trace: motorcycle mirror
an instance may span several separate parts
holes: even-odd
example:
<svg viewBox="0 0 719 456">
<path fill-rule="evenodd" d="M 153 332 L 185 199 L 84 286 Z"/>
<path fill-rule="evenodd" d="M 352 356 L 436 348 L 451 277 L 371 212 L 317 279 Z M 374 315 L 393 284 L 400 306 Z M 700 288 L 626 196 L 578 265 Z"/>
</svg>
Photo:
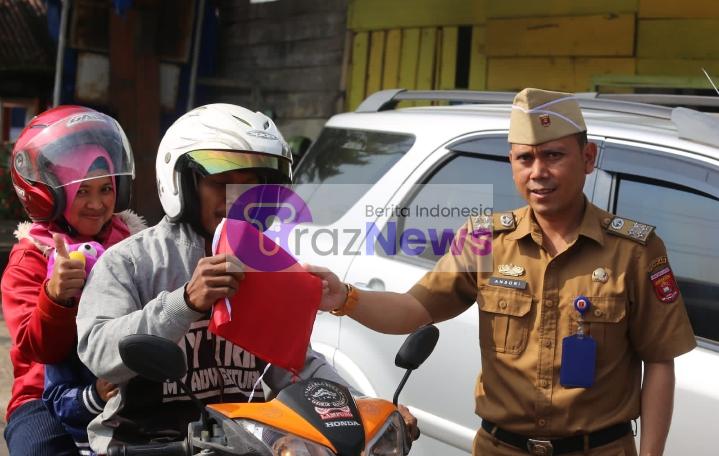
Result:
<svg viewBox="0 0 719 456">
<path fill-rule="evenodd" d="M 429 356 L 435 348 L 439 335 L 439 331 L 437 327 L 433 325 L 427 325 L 417 330 L 408 336 L 396 355 L 395 361 L 395 365 L 401 368 L 413 370 L 418 368 Z"/>
<path fill-rule="evenodd" d="M 427 359 L 434 349 L 438 340 L 439 334 L 438 328 L 433 325 L 427 325 L 417 330 L 408 336 L 396 355 L 395 361 L 395 365 L 401 368 L 407 369 L 394 395 L 393 400 L 394 405 L 397 405 L 399 395 L 412 371 L 417 368 Z"/>
<path fill-rule="evenodd" d="M 203 404 L 189 389 L 181 380 L 187 373 L 186 356 L 177 344 L 159 336 L 140 334 L 124 336 L 118 344 L 121 359 L 126 366 L 139 375 L 155 382 L 163 382 L 168 379 L 176 382 L 185 393 L 189 396 L 200 412 L 203 429 L 211 431 L 208 413 Z"/>
<path fill-rule="evenodd" d="M 156 382 L 163 382 L 168 379 L 176 381 L 182 378 L 187 373 L 186 357 L 178 345 L 162 337 L 142 334 L 124 336 L 119 345 L 120 357 L 125 365 L 130 369 L 141 376 Z"/>
</svg>

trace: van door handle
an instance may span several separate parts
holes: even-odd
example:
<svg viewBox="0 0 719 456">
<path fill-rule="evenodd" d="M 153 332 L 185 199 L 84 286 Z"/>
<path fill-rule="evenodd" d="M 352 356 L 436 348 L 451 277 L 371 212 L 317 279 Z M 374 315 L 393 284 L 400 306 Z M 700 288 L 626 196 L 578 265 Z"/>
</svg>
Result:
<svg viewBox="0 0 719 456">
<path fill-rule="evenodd" d="M 359 289 L 363 290 L 376 291 L 386 291 L 385 283 L 381 279 L 377 278 L 371 278 L 368 283 L 362 282 L 354 282 L 353 285 Z"/>
</svg>

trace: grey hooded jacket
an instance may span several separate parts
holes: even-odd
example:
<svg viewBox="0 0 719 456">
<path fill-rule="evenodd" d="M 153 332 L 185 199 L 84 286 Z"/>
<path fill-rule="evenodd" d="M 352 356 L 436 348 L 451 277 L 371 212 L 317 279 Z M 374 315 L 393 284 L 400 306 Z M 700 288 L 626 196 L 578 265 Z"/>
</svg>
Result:
<svg viewBox="0 0 719 456">
<path fill-rule="evenodd" d="M 87 428 L 91 445 L 94 452 L 105 453 L 112 440 L 136 443 L 153 436 L 153 432 L 174 429 L 181 433 L 187 422 L 198 417 L 199 413 L 173 382 L 154 384 L 138 377 L 122 363 L 118 350 L 118 343 L 124 336 L 132 334 L 152 334 L 177 342 L 187 355 L 189 369 L 185 384 L 205 403 L 225 401 L 237 402 L 246 401 L 250 394 L 261 401 L 265 397 L 258 380 L 267 364 L 263 361 L 207 331 L 208 317 L 189 308 L 184 301 L 184 288 L 200 259 L 205 256 L 205 241 L 187 224 L 170 222 L 166 217 L 160 223 L 137 234 L 110 248 L 93 268 L 81 297 L 77 319 L 79 357 L 95 375 L 120 386 L 118 395 L 109 400 L 104 410 Z M 301 378 L 319 377 L 345 383 L 321 355 L 309 349 Z M 271 365 L 262 379 L 275 393 L 291 383 L 291 374 L 286 370 Z"/>
</svg>

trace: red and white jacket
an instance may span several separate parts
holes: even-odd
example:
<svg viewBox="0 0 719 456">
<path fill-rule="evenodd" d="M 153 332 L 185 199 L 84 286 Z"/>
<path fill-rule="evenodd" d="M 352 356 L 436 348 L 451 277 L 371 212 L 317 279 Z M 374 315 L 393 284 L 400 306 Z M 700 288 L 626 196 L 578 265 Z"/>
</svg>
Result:
<svg viewBox="0 0 719 456">
<path fill-rule="evenodd" d="M 6 421 L 17 407 L 29 401 L 41 398 L 44 386 L 44 364 L 60 363 L 74 349 L 77 333 L 75 319 L 78 306 L 67 307 L 56 303 L 46 295 L 44 284 L 46 280 L 48 259 L 46 255 L 49 247 L 36 243 L 29 235 L 30 223 L 21 223 L 15 233 L 18 242 L 12 248 L 0 285 L 2 300 L 2 310 L 11 338 L 10 356 L 14 372 L 14 379 L 11 396 L 7 409 Z M 142 230 L 145 226 L 144 221 L 130 210 L 117 215 L 125 222 L 132 233 Z"/>
</svg>

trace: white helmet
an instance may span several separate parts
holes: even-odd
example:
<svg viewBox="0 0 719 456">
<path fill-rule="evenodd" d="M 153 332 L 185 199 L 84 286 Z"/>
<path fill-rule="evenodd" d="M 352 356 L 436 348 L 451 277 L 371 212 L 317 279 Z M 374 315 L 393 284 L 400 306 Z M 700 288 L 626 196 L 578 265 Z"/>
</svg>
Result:
<svg viewBox="0 0 719 456">
<path fill-rule="evenodd" d="M 288 145 L 271 119 L 261 113 L 231 104 L 211 104 L 196 108 L 177 119 L 165 134 L 159 146 L 156 162 L 156 174 L 159 196 L 165 213 L 174 221 L 180 220 L 189 211 L 194 212 L 199 209 L 191 169 L 206 175 L 241 169 L 253 169 L 266 179 L 265 183 L 291 183 L 292 157 Z"/>
</svg>

